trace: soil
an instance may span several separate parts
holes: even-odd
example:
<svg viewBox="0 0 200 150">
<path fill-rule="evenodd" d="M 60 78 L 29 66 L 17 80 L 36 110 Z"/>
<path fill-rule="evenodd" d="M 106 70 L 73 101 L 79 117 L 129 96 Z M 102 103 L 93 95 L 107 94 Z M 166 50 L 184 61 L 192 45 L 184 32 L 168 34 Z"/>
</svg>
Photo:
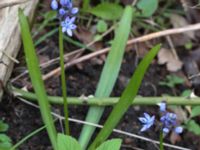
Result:
<svg viewBox="0 0 200 150">
<path fill-rule="evenodd" d="M 3 100 L 0 104 L 0 118 L 10 125 L 7 133 L 11 138 L 14 144 L 15 143 L 33 131 L 43 125 L 40 113 L 38 109 L 26 104 L 15 98 L 7 92 L 4 96 Z M 74 66 L 66 70 L 68 80 L 67 85 L 67 91 L 69 96 L 77 96 L 94 94 L 102 70 L 103 64 L 93 63 L 91 59 L 80 64 L 82 66 Z M 177 95 L 189 88 L 185 85 L 177 86 L 172 92 L 172 89 L 159 85 L 159 81 L 163 81 L 170 72 L 167 71 L 165 66 L 158 65 L 157 60 L 154 60 L 145 76 L 138 94 L 142 96 L 160 96 L 163 94 L 174 95 L 174 93 Z M 159 140 L 159 133 L 157 127 L 152 128 L 146 132 L 142 133 L 139 132 L 141 126 L 138 120 L 138 117 L 143 115 L 144 112 L 147 112 L 158 117 L 158 107 L 136 106 L 132 106 L 123 117 L 117 128 L 124 131 L 141 135 L 152 139 Z M 120 72 L 119 76 L 111 96 L 120 96 L 125 87 L 138 64 L 140 60 L 133 47 L 130 50 L 126 52 Z M 48 136 L 45 130 L 35 135 L 20 146 L 19 150 L 51 150 L 51 148 Z M 109 138 L 122 138 L 123 140 L 122 150 L 140 149 L 151 150 L 155 150 L 159 149 L 157 145 L 137 139 L 115 133 L 113 133 Z M 200 137 L 186 130 L 180 135 L 180 140 L 174 144 L 194 150 L 200 150 Z M 53 77 L 45 83 L 49 95 L 61 95 L 60 81 L 59 77 Z M 84 120 L 87 113 L 88 107 L 86 106 L 69 106 L 70 117 L 82 120 Z M 57 37 L 55 36 L 48 46 L 48 50 L 40 54 L 40 56 L 46 56 L 50 59 L 58 55 L 56 44 L 52 41 L 56 41 Z M 11 79 L 18 75 L 20 69 L 24 69 L 24 63 L 23 52 L 18 56 L 18 60 L 21 60 L 21 64 L 16 66 L 13 72 Z M 71 130 L 71 134 L 77 138 L 81 130 L 82 125 L 80 124 L 70 122 Z M 24 78 L 14 83 L 15 86 L 22 87 L 28 83 L 28 79 Z M 103 124 L 110 112 L 112 108 L 108 107 L 105 111 L 100 123 Z M 61 106 L 54 106 L 52 110 L 59 114 L 63 114 Z M 56 123 L 58 131 L 62 130 L 60 123 L 57 121 Z M 164 141 L 168 143 L 171 143 L 169 134 Z M 45 47 L 44 45 L 40 45 L 37 49 L 41 49 Z M 171 148 L 166 147 L 165 150 L 170 150 Z M 50 68 L 46 71 L 52 70 Z"/>
</svg>

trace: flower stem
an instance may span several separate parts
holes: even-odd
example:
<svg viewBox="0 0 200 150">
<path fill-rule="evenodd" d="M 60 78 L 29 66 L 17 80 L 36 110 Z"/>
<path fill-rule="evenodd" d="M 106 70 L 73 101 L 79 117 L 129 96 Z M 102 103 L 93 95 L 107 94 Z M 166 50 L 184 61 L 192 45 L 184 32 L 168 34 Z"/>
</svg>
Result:
<svg viewBox="0 0 200 150">
<path fill-rule="evenodd" d="M 160 138 L 159 136 L 160 144 L 160 150 L 164 150 L 163 141 L 163 132 L 164 131 L 160 130 Z"/>
<path fill-rule="evenodd" d="M 63 34 L 62 29 L 63 28 L 59 27 L 59 42 L 60 58 L 61 74 L 61 79 L 62 91 L 63 99 L 64 107 L 65 123 L 65 131 L 68 136 L 70 133 L 69 127 L 68 114 L 68 110 L 67 95 L 66 79 L 65 75 L 64 60 L 64 53 L 63 38 Z"/>
</svg>

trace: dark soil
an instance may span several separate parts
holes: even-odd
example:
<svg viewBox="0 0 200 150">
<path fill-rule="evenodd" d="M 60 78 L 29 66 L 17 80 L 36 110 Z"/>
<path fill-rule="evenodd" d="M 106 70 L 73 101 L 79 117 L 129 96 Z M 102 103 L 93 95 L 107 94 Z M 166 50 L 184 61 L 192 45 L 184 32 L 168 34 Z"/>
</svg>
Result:
<svg viewBox="0 0 200 150">
<path fill-rule="evenodd" d="M 30 106 L 15 98 L 7 92 L 4 96 L 3 100 L 0 104 L 0 118 L 10 125 L 7 133 L 15 143 L 36 129 L 37 129 L 43 125 L 39 109 Z M 82 67 L 78 66 L 74 66 L 68 69 L 67 70 L 68 79 L 67 86 L 67 91 L 69 96 L 93 95 L 95 91 L 102 70 L 103 64 L 99 65 L 91 62 L 93 60 L 89 60 L 80 64 Z M 162 94 L 175 95 L 173 94 L 180 95 L 185 89 L 189 89 L 187 85 L 182 85 L 178 86 L 172 90 L 172 89 L 159 85 L 159 81 L 164 80 L 169 73 L 164 66 L 159 66 L 156 60 L 154 60 L 145 76 L 138 94 L 142 96 L 161 96 Z M 159 133 L 157 127 L 154 127 L 144 133 L 139 132 L 141 126 L 138 120 L 138 117 L 143 115 L 144 112 L 147 112 L 158 117 L 158 107 L 134 106 L 129 109 L 122 119 L 120 124 L 117 127 L 117 129 L 147 137 L 155 140 L 159 140 Z M 121 69 L 120 74 L 111 96 L 120 96 L 137 66 L 140 59 L 136 54 L 134 48 L 126 52 Z M 42 131 L 28 140 L 20 146 L 19 150 L 52 150 L 46 131 Z M 113 133 L 110 138 L 117 137 L 123 139 L 123 143 L 122 150 L 129 150 L 138 148 L 148 150 L 155 150 L 159 149 L 157 145 L 134 138 L 115 133 Z M 189 131 L 185 130 L 180 136 L 181 139 L 174 144 L 194 150 L 200 150 L 200 137 L 195 135 Z M 49 95 L 61 95 L 60 81 L 59 77 L 51 77 L 45 84 Z M 51 41 L 47 41 L 48 49 L 40 54 L 40 56 L 46 56 L 50 59 L 55 58 L 58 54 L 57 44 L 56 42 L 58 37 L 54 36 Z M 71 118 L 74 118 L 84 120 L 89 106 L 70 106 L 69 110 Z M 20 54 L 17 59 L 20 60 L 21 64 L 15 66 L 12 77 L 13 78 L 19 74 L 25 68 L 24 59 L 24 55 Z M 71 133 L 74 137 L 78 138 L 82 125 L 80 124 L 70 122 L 71 129 Z M 30 83 L 26 77 L 13 83 L 16 87 L 22 87 Z M 103 124 L 110 112 L 112 108 L 108 107 L 105 111 L 100 123 Z M 63 114 L 61 106 L 54 106 L 52 110 L 59 114 Z M 62 129 L 58 120 L 56 123 L 58 131 Z M 170 143 L 170 134 L 165 138 L 165 142 Z M 46 46 L 41 44 L 37 49 L 41 49 Z M 53 68 L 48 68 L 47 72 Z M 171 149 L 166 147 L 166 150 L 170 150 Z"/>
</svg>

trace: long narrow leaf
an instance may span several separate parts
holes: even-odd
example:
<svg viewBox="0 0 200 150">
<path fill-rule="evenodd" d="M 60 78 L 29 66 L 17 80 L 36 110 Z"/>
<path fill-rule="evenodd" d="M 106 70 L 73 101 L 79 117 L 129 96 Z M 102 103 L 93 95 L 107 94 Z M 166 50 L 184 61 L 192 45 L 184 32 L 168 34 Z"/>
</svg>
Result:
<svg viewBox="0 0 200 150">
<path fill-rule="evenodd" d="M 119 73 L 120 68 L 124 53 L 124 50 L 127 42 L 131 27 L 132 17 L 132 8 L 129 6 L 127 6 L 122 17 L 121 21 L 120 21 L 118 29 L 116 31 L 116 35 L 112 45 L 111 50 L 108 55 L 106 62 L 103 69 L 97 89 L 95 93 L 95 97 L 108 97 L 112 91 L 113 88 Z M 91 137 L 95 129 L 95 127 L 85 125 L 81 133 L 81 135 L 79 141 L 81 145 L 84 149 L 86 148 Z M 86 118 L 86 122 L 98 123 L 101 117 L 104 110 L 104 108 L 102 107 L 91 107 Z"/>
<path fill-rule="evenodd" d="M 152 49 L 144 58 L 137 68 L 134 74 L 131 78 L 131 80 L 130 80 L 119 101 L 109 116 L 104 126 L 104 127 L 97 136 L 96 138 L 90 147 L 89 150 L 93 150 L 98 146 L 105 140 L 106 140 L 120 120 L 131 104 L 132 104 L 133 100 L 136 96 L 140 86 L 145 73 L 154 57 L 155 57 L 160 48 L 160 44 L 152 48 Z"/>
<path fill-rule="evenodd" d="M 26 61 L 30 76 L 34 89 L 38 98 L 38 102 L 40 106 L 40 109 L 43 121 L 45 123 L 48 133 L 50 139 L 54 150 L 57 150 L 57 144 L 56 139 L 57 141 L 57 135 L 53 120 L 52 115 L 51 117 L 50 107 L 46 93 L 40 70 L 38 61 L 35 50 L 30 32 L 29 25 L 26 17 L 21 9 L 19 11 L 19 18 L 21 30 L 22 37 L 24 48 L 26 59 Z"/>
</svg>

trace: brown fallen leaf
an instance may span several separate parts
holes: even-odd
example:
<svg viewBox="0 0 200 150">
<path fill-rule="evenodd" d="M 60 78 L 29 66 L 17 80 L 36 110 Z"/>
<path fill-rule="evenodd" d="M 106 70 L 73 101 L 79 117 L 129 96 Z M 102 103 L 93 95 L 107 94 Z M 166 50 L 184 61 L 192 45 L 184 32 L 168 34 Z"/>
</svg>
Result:
<svg viewBox="0 0 200 150">
<path fill-rule="evenodd" d="M 183 64 L 180 60 L 176 59 L 170 50 L 165 48 L 163 48 L 159 51 L 158 56 L 158 64 L 162 65 L 166 64 L 167 68 L 168 71 L 175 72 L 181 69 L 183 65 Z"/>
<path fill-rule="evenodd" d="M 193 86 L 194 88 L 198 88 L 199 90 L 200 82 L 200 58 L 199 60 L 200 56 L 200 48 L 199 48 L 195 50 L 190 52 L 190 53 L 186 55 L 182 58 L 184 65 L 184 71 L 188 77 L 188 78 Z"/>
<path fill-rule="evenodd" d="M 185 18 L 181 16 L 176 14 L 173 14 L 170 16 L 170 20 L 174 28 L 184 27 L 189 25 L 189 24 Z M 195 32 L 193 31 L 189 31 L 182 34 L 184 34 L 184 35 L 191 39 L 195 39 Z"/>
<path fill-rule="evenodd" d="M 75 33 L 76 37 L 86 45 L 88 44 L 94 40 L 94 35 L 95 37 L 94 33 L 84 28 L 79 27 L 77 31 Z M 99 42 L 96 42 L 92 45 L 89 47 L 95 50 L 97 50 L 102 49 L 103 45 L 101 41 L 97 41 Z"/>
<path fill-rule="evenodd" d="M 181 141 L 181 139 L 180 135 L 179 135 L 174 132 L 173 131 L 170 135 L 170 141 L 172 144 L 176 144 L 176 143 Z"/>
</svg>

